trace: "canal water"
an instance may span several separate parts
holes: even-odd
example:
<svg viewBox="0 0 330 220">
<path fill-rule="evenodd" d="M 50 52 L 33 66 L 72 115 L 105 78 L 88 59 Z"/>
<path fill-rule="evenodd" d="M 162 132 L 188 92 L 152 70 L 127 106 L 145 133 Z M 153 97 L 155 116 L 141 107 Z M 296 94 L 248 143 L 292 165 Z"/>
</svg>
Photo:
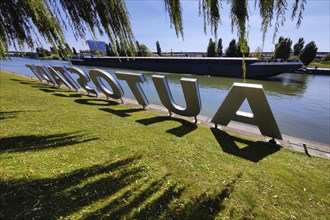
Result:
<svg viewBox="0 0 330 220">
<path fill-rule="evenodd" d="M 285 73 L 275 77 L 265 80 L 247 80 L 248 83 L 262 84 L 273 113 L 280 129 L 283 134 L 328 144 L 330 143 L 330 76 Z M 242 82 L 242 79 L 229 78 L 183 74 L 158 73 L 141 71 L 146 76 L 147 82 L 141 85 L 150 103 L 160 105 L 161 104 L 151 79 L 151 75 L 156 74 L 166 75 L 173 96 L 176 103 L 180 105 L 185 106 L 180 80 L 182 77 L 198 79 L 202 105 L 201 115 L 212 117 L 218 109 L 226 96 L 234 82 Z M 66 66 L 70 64 L 65 61 L 59 61 L 39 60 L 20 58 L 11 58 L 11 61 L 0 61 L 0 69 L 34 77 L 33 73 L 24 64 Z M 119 81 L 124 90 L 124 97 L 134 99 L 134 97 L 125 81 Z M 76 66 L 86 71 L 95 68 L 106 70 L 107 72 L 114 73 L 115 69 L 95 67 Z M 245 101 L 240 109 L 244 111 L 250 111 L 248 104 Z M 128 72 L 137 72 L 139 71 L 125 70 Z"/>
</svg>

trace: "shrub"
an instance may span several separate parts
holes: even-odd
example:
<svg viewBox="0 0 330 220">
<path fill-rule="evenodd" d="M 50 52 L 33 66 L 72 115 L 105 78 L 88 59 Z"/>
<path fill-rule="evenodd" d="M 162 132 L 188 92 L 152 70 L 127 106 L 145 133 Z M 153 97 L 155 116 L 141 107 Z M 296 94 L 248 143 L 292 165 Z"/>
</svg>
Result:
<svg viewBox="0 0 330 220">
<path fill-rule="evenodd" d="M 210 57 L 215 57 L 216 55 L 217 47 L 216 49 L 216 44 L 210 37 L 209 42 L 207 49 L 207 55 L 205 56 Z"/>
<path fill-rule="evenodd" d="M 61 60 L 61 57 L 57 54 L 52 54 L 49 56 L 40 57 L 41 60 Z"/>
<path fill-rule="evenodd" d="M 286 61 L 291 61 L 292 62 L 296 61 L 300 61 L 299 57 L 297 56 L 292 56 Z"/>
<path fill-rule="evenodd" d="M 314 41 L 313 41 L 309 43 L 308 43 L 302 51 L 299 57 L 299 58 L 306 66 L 310 63 L 315 59 L 316 55 L 318 49 Z"/>
<path fill-rule="evenodd" d="M 60 60 L 62 58 L 57 54 L 52 54 L 50 57 L 50 59 L 56 60 Z"/>
<path fill-rule="evenodd" d="M 328 53 L 328 54 L 322 57 L 321 59 L 321 63 L 329 63 L 330 61 L 330 53 Z"/>
<path fill-rule="evenodd" d="M 275 46 L 274 58 L 275 57 L 277 59 L 281 59 L 286 60 L 290 57 L 291 51 L 292 40 L 289 38 L 280 37 L 278 42 Z"/>
<path fill-rule="evenodd" d="M 152 57 L 153 54 L 152 53 L 148 48 L 146 45 L 142 44 L 139 46 L 139 52 L 141 55 L 139 56 L 146 57 Z"/>
</svg>

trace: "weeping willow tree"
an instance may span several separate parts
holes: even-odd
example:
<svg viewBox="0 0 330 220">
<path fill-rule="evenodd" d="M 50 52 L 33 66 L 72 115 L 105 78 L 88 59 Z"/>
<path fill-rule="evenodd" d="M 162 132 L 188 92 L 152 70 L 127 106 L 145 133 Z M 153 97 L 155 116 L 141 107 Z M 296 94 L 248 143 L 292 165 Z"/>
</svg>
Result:
<svg viewBox="0 0 330 220">
<path fill-rule="evenodd" d="M 66 41 L 64 35 L 64 31 L 69 31 L 73 32 L 76 39 L 85 39 L 87 31 L 94 35 L 98 32 L 102 35 L 106 34 L 113 46 L 117 40 L 123 47 L 126 53 L 134 54 L 135 48 L 135 41 L 130 24 L 129 15 L 124 0 L 81 0 L 77 1 L 67 0 L 0 0 L 0 56 L 5 59 L 9 46 L 13 46 L 17 49 L 22 50 L 26 47 L 33 48 L 41 44 L 40 38 L 57 47 L 65 45 Z M 212 33 L 216 38 L 218 26 L 221 20 L 220 13 L 223 4 L 230 4 L 230 16 L 233 32 L 236 28 L 241 46 L 241 53 L 246 52 L 247 48 L 246 40 L 247 36 L 247 25 L 249 17 L 248 8 L 248 0 L 199 0 L 199 14 L 204 18 L 204 33 L 209 26 Z M 259 8 L 262 20 L 261 29 L 263 33 L 263 42 L 268 28 L 275 25 L 274 38 L 280 27 L 285 21 L 285 13 L 288 9 L 288 0 L 255 0 L 254 5 Z M 174 27 L 177 37 L 184 37 L 182 15 L 182 10 L 181 0 L 164 0 L 166 12 L 169 14 L 171 27 Z M 297 18 L 297 27 L 301 22 L 306 0 L 294 0 L 291 12 L 291 20 Z M 139 1 L 143 5 L 143 0 Z"/>
<path fill-rule="evenodd" d="M 1 0 L 0 4 L 0 55 L 3 59 L 8 51 L 9 46 L 13 46 L 17 49 L 21 50 L 26 47 L 33 48 L 41 44 L 40 38 L 42 38 L 47 42 L 58 48 L 66 44 L 64 35 L 64 31 L 72 31 L 76 39 L 85 39 L 86 33 L 90 31 L 95 37 L 96 31 L 102 35 L 106 34 L 109 38 L 110 42 L 114 45 L 116 40 L 119 40 L 126 52 L 134 53 L 134 48 L 135 42 L 130 23 L 128 11 L 123 0 L 81 0 L 77 1 L 67 0 Z"/>
<path fill-rule="evenodd" d="M 246 79 L 246 65 L 244 59 L 245 55 L 248 51 L 247 36 L 247 24 L 249 19 L 248 8 L 248 0 L 199 0 L 199 13 L 204 19 L 204 31 L 206 34 L 206 27 L 210 26 L 211 31 L 217 38 L 217 28 L 221 20 L 220 13 L 221 5 L 222 3 L 230 5 L 230 15 L 232 31 L 233 33 L 236 28 L 239 39 L 240 49 L 243 56 L 242 68 L 243 70 L 243 78 Z M 288 9 L 288 0 L 254 0 L 254 6 L 255 8 L 259 7 L 260 15 L 262 19 L 261 30 L 263 34 L 262 39 L 263 45 L 264 43 L 268 28 L 274 25 L 273 41 L 274 41 L 279 30 L 279 27 L 284 25 L 286 20 L 285 13 Z M 177 34 L 181 33 L 183 38 L 183 30 L 181 17 L 182 13 L 182 9 L 179 5 L 180 0 L 165 0 L 168 6 L 176 6 L 174 7 L 166 7 L 170 17 L 174 18 L 170 20 L 174 25 Z M 291 13 L 291 19 L 293 20 L 297 17 L 297 27 L 299 27 L 303 18 L 302 14 L 305 8 L 306 0 L 294 0 Z"/>
</svg>

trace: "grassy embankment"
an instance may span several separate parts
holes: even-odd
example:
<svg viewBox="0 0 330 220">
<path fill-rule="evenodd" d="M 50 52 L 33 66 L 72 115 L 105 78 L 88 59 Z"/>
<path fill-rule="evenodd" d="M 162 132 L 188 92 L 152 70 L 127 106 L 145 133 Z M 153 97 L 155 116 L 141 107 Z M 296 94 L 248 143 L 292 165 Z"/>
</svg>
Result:
<svg viewBox="0 0 330 220">
<path fill-rule="evenodd" d="M 315 66 L 319 68 L 326 68 L 330 69 L 330 63 L 321 63 L 317 62 L 319 63 L 315 62 L 310 63 L 308 66 L 314 66 L 315 68 Z"/>
<path fill-rule="evenodd" d="M 321 158 L 310 158 L 303 154 L 253 140 L 201 126 L 196 126 L 180 119 L 172 119 L 147 111 L 122 105 L 112 101 L 108 102 L 72 92 L 50 87 L 24 77 L 1 72 L 0 157 L 0 218 L 4 219 L 37 217 L 43 219 L 64 218 L 73 219 L 85 218 L 132 219 L 148 219 L 152 218 L 169 219 L 252 219 L 327 219 L 330 212 L 329 161 Z"/>
<path fill-rule="evenodd" d="M 51 54 L 50 56 L 46 56 L 39 58 L 42 60 L 61 60 L 62 58 L 57 54 Z"/>
</svg>

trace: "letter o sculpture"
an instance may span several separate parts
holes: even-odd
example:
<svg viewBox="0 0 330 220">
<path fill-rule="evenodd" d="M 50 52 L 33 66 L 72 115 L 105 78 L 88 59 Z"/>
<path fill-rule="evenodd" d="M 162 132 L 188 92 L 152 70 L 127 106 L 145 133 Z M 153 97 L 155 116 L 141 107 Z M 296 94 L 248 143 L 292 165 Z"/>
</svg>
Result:
<svg viewBox="0 0 330 220">
<path fill-rule="evenodd" d="M 115 99 L 122 99 L 122 97 L 124 94 L 123 90 L 117 79 L 110 74 L 102 70 L 98 69 L 92 69 L 94 70 L 90 70 L 89 73 L 90 77 L 97 88 L 104 94 L 109 98 L 109 97 Z M 101 78 L 105 80 L 110 86 L 112 90 L 111 92 L 104 84 L 101 80 Z"/>
</svg>

